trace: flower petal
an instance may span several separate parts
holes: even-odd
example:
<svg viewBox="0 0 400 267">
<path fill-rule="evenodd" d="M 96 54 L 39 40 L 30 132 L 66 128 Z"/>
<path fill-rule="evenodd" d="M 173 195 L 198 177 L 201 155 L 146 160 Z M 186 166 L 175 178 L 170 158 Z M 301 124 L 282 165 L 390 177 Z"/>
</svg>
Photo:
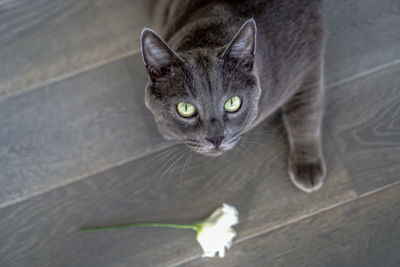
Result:
<svg viewBox="0 0 400 267">
<path fill-rule="evenodd" d="M 197 233 L 197 239 L 202 248 L 204 252 L 203 257 L 215 257 L 218 253 L 219 257 L 225 257 L 225 250 L 231 246 L 233 240 L 236 235 L 236 233 L 232 226 L 238 224 L 239 220 L 238 216 L 239 216 L 238 210 L 234 207 L 224 203 L 221 207 L 215 210 L 205 221 L 200 224 L 200 228 Z"/>
</svg>

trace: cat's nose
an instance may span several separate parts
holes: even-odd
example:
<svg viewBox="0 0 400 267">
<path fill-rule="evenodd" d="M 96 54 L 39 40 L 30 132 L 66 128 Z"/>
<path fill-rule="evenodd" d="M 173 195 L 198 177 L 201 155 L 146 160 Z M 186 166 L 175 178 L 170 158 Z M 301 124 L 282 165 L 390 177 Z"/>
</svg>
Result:
<svg viewBox="0 0 400 267">
<path fill-rule="evenodd" d="M 219 136 L 215 137 L 206 137 L 205 139 L 215 145 L 216 148 L 218 148 L 222 142 L 222 140 L 226 137 L 224 136 Z"/>
</svg>

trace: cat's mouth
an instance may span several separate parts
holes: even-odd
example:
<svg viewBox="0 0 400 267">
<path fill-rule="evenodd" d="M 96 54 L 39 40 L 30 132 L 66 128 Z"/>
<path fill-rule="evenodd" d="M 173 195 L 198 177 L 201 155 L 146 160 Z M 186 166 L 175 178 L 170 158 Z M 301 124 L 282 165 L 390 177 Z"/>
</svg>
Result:
<svg viewBox="0 0 400 267">
<path fill-rule="evenodd" d="M 206 149 L 207 148 L 192 147 L 189 145 L 187 146 L 193 151 L 200 154 L 205 156 L 216 157 L 222 155 L 226 150 L 220 148 Z"/>
<path fill-rule="evenodd" d="M 222 144 L 218 147 L 207 145 L 202 145 L 190 143 L 186 143 L 186 144 L 191 150 L 195 152 L 206 156 L 215 157 L 222 155 L 225 152 L 233 148 L 239 140 L 239 138 L 234 138 L 236 139 L 228 143 L 224 143 Z"/>
</svg>

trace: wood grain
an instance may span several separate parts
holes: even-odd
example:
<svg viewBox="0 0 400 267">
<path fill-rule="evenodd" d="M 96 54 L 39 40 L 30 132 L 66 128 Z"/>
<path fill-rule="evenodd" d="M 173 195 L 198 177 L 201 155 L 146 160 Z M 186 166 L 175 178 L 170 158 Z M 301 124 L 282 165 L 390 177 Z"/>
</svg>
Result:
<svg viewBox="0 0 400 267">
<path fill-rule="evenodd" d="M 25 94 L 0 100 L 0 122 L 2 126 L 0 130 L 0 208 L 52 189 L 129 160 L 153 150 L 153 146 L 163 142 L 154 126 L 152 119 L 143 104 L 143 88 L 146 81 L 140 56 L 136 55 L 81 74 Z M 102 10 L 107 13 L 106 17 L 112 19 L 119 8 L 124 8 L 129 14 L 128 2 L 118 1 L 111 5 L 96 1 L 96 8 L 87 8 L 88 2 L 76 4 L 78 2 L 59 3 L 53 2 L 49 6 L 47 0 L 37 1 L 24 5 L 19 1 L 15 0 L 2 3 L 2 11 L 0 18 L 7 18 L 13 14 L 18 17 L 30 14 L 29 9 L 36 14 L 46 11 L 51 14 L 50 10 L 61 5 L 57 12 L 19 33 L 19 39 L 31 32 L 36 36 L 51 36 L 59 31 L 47 32 L 48 19 L 60 20 L 54 27 L 62 25 L 67 26 L 69 19 L 74 18 L 74 23 L 87 21 L 78 19 L 83 14 L 93 16 Z M 347 51 L 344 47 L 347 39 L 350 43 L 355 42 L 346 32 L 356 26 L 356 31 L 362 33 L 370 26 L 380 25 L 388 20 L 382 18 L 384 13 L 396 14 L 398 6 L 391 2 L 381 2 L 374 23 L 367 23 L 369 17 L 359 17 L 356 24 L 350 22 L 356 19 L 348 13 L 337 13 L 344 6 L 348 5 L 350 10 L 358 10 L 360 3 L 351 1 L 328 7 L 328 20 L 331 31 L 331 46 L 328 45 L 327 76 L 335 72 L 330 66 L 341 69 L 351 65 L 347 62 L 334 65 L 349 57 L 341 55 L 339 51 Z M 383 180 L 383 183 L 370 184 L 366 190 L 395 181 L 398 177 L 397 164 L 398 152 L 396 144 L 392 150 L 387 149 L 379 155 L 382 160 L 374 175 L 366 184 L 376 180 Z M 339 93 L 331 102 L 331 107 L 326 116 L 329 125 L 339 128 L 342 120 L 346 122 L 347 111 L 336 101 L 341 97 Z M 368 108 L 357 102 L 357 91 L 352 101 L 346 103 L 356 112 L 358 108 Z M 369 162 L 360 157 L 351 161 L 361 160 L 359 164 L 348 165 L 352 173 L 364 164 Z M 12 43 L 13 38 L 10 34 L 0 35 Z M 392 44 L 392 32 L 383 39 Z M 389 170 L 388 175 L 379 176 L 380 169 Z M 393 101 L 390 95 L 387 99 L 377 98 L 372 101 Z M 392 57 L 396 58 L 396 52 L 387 48 L 380 54 L 392 51 Z M 72 15 L 66 11 L 75 4 L 76 8 Z M 387 27 L 388 31 L 395 31 L 400 27 Z M 124 19 L 122 14 L 113 27 L 119 27 L 117 22 Z M 7 51 L 5 46 L 0 52 L 11 56 Z M 364 54 L 351 53 L 363 57 L 368 50 L 361 50 Z M 396 15 L 390 22 L 397 26 Z M 42 11 L 34 6 L 41 2 Z M 397 102 L 391 102 L 393 111 Z M 337 132 L 330 127 L 336 139 Z M 357 35 L 357 42 L 361 40 L 362 35 Z M 389 161 L 391 168 L 384 169 Z M 381 92 L 371 87 L 373 93 Z M 392 119 L 393 128 L 398 124 Z M 396 94 L 397 87 L 392 90 L 392 94 Z M 358 184 L 363 184 L 363 180 L 356 180 Z M 3 26 L 8 28 L 12 21 L 10 17 L 10 23 Z M 360 169 L 361 177 L 366 170 Z M 372 107 L 370 112 L 378 112 Z M 386 87 L 383 80 L 380 86 Z M 65 12 L 65 16 L 56 16 Z M 68 34 L 61 34 L 67 39 Z M 367 6 L 374 4 L 368 1 Z M 368 64 L 361 67 L 373 66 Z M 355 74 L 350 70 L 349 75 Z M 363 6 L 362 10 L 369 9 Z M 347 27 L 341 26 L 344 22 Z"/>
<path fill-rule="evenodd" d="M 83 74 L 42 89 L 33 91 L 20 96 L 0 100 L 0 206 L 4 206 L 47 190 L 57 187 L 95 172 L 100 172 L 121 162 L 128 161 L 154 150 L 155 145 L 166 142 L 159 136 L 150 113 L 144 106 L 144 87 L 146 80 L 140 57 L 136 56 Z"/>
<path fill-rule="evenodd" d="M 76 0 L 65 1 L 61 0 L 12 0 L 10 1 L 0 1 L 0 60 L 0 96 L 6 96 L 29 89 L 37 87 L 48 81 L 108 60 L 136 51 L 139 47 L 140 32 L 144 26 L 151 26 L 144 7 L 144 0 L 115 0 L 111 1 L 95 0 L 84 1 Z"/>
<path fill-rule="evenodd" d="M 123 57 L 137 50 L 140 32 L 143 27 L 152 25 L 146 11 L 144 0 L 131 0 L 105 1 L 97 0 L 85 1 L 73 0 L 69 1 L 55 0 L 13 0 L 0 3 L 0 60 L 0 98 L 34 88 L 55 80 L 63 79 L 68 76 L 119 57 Z M 368 1 L 344 0 L 325 0 L 325 14 L 329 33 L 328 37 L 326 58 L 327 66 L 327 80 L 329 84 L 334 84 L 384 64 L 400 59 L 400 50 L 399 46 L 400 26 L 400 3 L 396 0 Z"/>
<path fill-rule="evenodd" d="M 174 152 L 167 150 L 162 154 L 157 153 L 139 159 L 7 208 L 0 210 L 0 240 L 6 240 L 6 245 L 0 248 L 0 266 L 59 266 L 66 262 L 74 266 L 164 266 L 202 253 L 194 238 L 195 234 L 190 231 L 183 231 L 159 229 L 127 229 L 118 231 L 84 234 L 77 232 L 78 227 L 125 223 L 139 221 L 152 221 L 186 223 L 199 221 L 224 202 L 234 205 L 240 210 L 239 238 L 244 238 L 271 227 L 356 197 L 349 180 L 332 145 L 326 139 L 326 149 L 330 152 L 328 157 L 329 175 L 325 187 L 320 191 L 310 195 L 295 188 L 290 181 L 287 172 L 287 147 L 286 140 L 280 120 L 277 119 L 270 124 L 258 129 L 259 136 L 246 140 L 242 140 L 240 146 L 230 153 L 215 159 L 194 155 L 183 171 L 189 152 L 179 145 Z M 241 146 L 247 145 L 247 152 Z M 269 129 L 267 137 L 265 129 Z"/>
<path fill-rule="evenodd" d="M 340 152 L 346 167 L 355 187 L 360 194 L 395 182 L 400 181 L 400 66 L 396 66 L 389 69 L 348 84 L 335 88 L 328 93 L 328 104 L 326 114 L 326 126 Z"/>
<path fill-rule="evenodd" d="M 247 266 L 354 266 L 399 266 L 400 262 L 400 197 L 400 186 L 398 185 L 392 188 L 367 196 L 352 202 L 267 233 L 246 241 L 235 244 L 223 260 L 216 260 L 198 259 L 178 266 L 186 267 L 193 266 L 199 267 L 204 266 L 232 267 Z"/>
<path fill-rule="evenodd" d="M 234 151 L 216 159 L 210 159 L 192 155 L 182 147 L 166 143 L 158 134 L 150 114 L 143 105 L 143 90 L 146 80 L 140 55 L 125 56 L 137 48 L 140 28 L 148 22 L 140 1 L 119 0 L 110 2 L 99 0 L 86 1 L 12 0 L 0 2 L 0 99 L 0 160 L 0 208 L 0 231 L 0 266 L 161 266 L 178 263 L 200 255 L 200 248 L 194 241 L 194 233 L 160 229 L 130 229 L 104 233 L 82 234 L 77 232 L 78 227 L 149 220 L 187 223 L 202 219 L 223 202 L 238 206 L 241 216 L 238 240 L 242 240 L 288 222 L 301 221 L 238 244 L 228 255 L 225 266 L 256 266 L 260 263 L 289 265 L 298 262 L 305 265 L 339 266 L 361 262 L 362 266 L 399 265 L 398 252 L 399 248 L 398 207 L 399 185 L 305 220 L 299 219 L 353 199 L 360 195 L 400 181 L 399 65 L 371 75 L 375 68 L 399 60 L 400 4 L 397 0 L 371 1 L 341 0 L 324 2 L 329 32 L 326 60 L 327 84 L 336 85 L 328 91 L 324 131 L 324 148 L 328 163 L 328 178 L 321 191 L 308 195 L 296 189 L 288 179 L 286 136 L 278 114 L 247 136 Z M 119 57 L 124 58 L 91 70 L 84 69 Z M 220 262 L 196 261 L 191 264 L 224 266 Z M 60 81 L 41 86 L 58 77 Z M 369 76 L 347 82 L 362 75 Z M 33 88 L 37 89 L 21 94 L 17 94 Z M 64 78 L 74 71 L 73 77 Z"/>
<path fill-rule="evenodd" d="M 325 16 L 328 31 L 328 35 L 326 51 L 326 74 L 327 84 L 331 85 L 350 79 L 354 76 L 358 76 L 362 73 L 391 62 L 400 62 L 400 24 L 400 1 L 396 0 L 371 1 L 343 0 L 329 0 L 324 2 Z"/>
</svg>

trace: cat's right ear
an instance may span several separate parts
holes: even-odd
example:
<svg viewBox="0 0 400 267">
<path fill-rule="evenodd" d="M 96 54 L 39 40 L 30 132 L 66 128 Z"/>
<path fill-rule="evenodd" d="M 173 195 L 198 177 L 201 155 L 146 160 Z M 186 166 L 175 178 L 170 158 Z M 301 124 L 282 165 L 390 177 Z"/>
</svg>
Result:
<svg viewBox="0 0 400 267">
<path fill-rule="evenodd" d="M 159 78 L 161 78 L 169 74 L 172 67 L 183 61 L 166 43 L 162 38 L 151 29 L 146 28 L 142 31 L 141 38 L 141 47 L 143 60 L 146 66 L 148 73 L 150 77 L 153 81 Z"/>
<path fill-rule="evenodd" d="M 234 62 L 243 66 L 250 70 L 253 68 L 254 60 L 256 45 L 256 35 L 257 29 L 256 24 L 254 19 L 249 19 L 243 24 L 234 37 L 223 53 L 223 57 L 226 61 L 230 62 Z"/>
</svg>

